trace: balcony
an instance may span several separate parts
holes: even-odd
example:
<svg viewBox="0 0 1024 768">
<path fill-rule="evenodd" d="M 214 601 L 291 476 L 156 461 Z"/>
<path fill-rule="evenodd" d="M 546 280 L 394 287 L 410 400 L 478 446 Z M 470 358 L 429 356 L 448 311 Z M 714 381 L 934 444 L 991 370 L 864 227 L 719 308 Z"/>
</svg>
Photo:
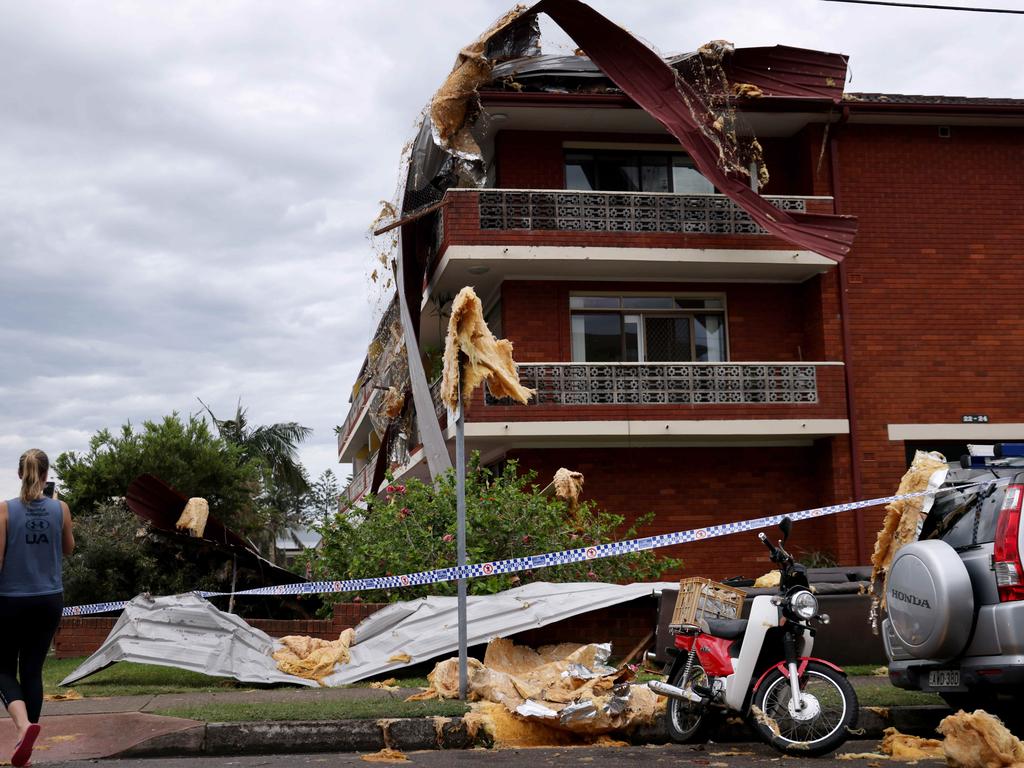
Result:
<svg viewBox="0 0 1024 768">
<path fill-rule="evenodd" d="M 487 190 L 478 192 L 478 221 L 480 230 L 546 230 L 568 232 L 606 232 L 673 233 L 729 235 L 769 235 L 746 213 L 725 195 L 559 191 Z M 770 203 L 781 210 L 807 212 L 807 199 L 800 197 L 767 197 Z"/>
<path fill-rule="evenodd" d="M 817 364 L 771 363 L 669 363 L 665 364 L 635 363 L 554 363 L 550 364 L 524 364 L 519 366 L 520 381 L 526 386 L 538 392 L 529 405 L 558 405 L 562 406 L 611 405 L 625 406 L 665 404 L 670 405 L 733 404 L 744 405 L 786 403 L 818 404 L 819 400 Z M 497 401 L 488 394 L 485 402 L 489 405 L 511 405 L 511 401 Z"/>
<path fill-rule="evenodd" d="M 726 196 L 497 189 L 478 190 L 454 189 L 447 192 L 437 236 L 437 250 L 426 272 L 428 294 L 454 293 L 465 285 L 473 285 L 481 296 L 496 289 L 502 280 L 527 275 L 552 279 L 585 280 L 712 281 L 762 281 L 799 283 L 833 268 L 836 263 L 821 255 L 797 248 L 764 230 Z M 782 211 L 832 213 L 832 198 L 774 196 L 765 198 Z"/>
<path fill-rule="evenodd" d="M 338 449 L 339 457 L 343 455 L 355 430 L 366 414 L 366 406 L 371 399 L 374 391 L 373 387 L 364 382 L 360 386 L 358 390 L 353 397 L 349 410 L 338 436 Z"/>
<path fill-rule="evenodd" d="M 473 450 L 498 451 L 514 447 L 669 445 L 792 445 L 848 433 L 843 363 L 833 362 L 637 363 L 555 363 L 520 364 L 520 380 L 538 393 L 526 406 L 478 394 L 467 414 L 467 437 Z"/>
</svg>

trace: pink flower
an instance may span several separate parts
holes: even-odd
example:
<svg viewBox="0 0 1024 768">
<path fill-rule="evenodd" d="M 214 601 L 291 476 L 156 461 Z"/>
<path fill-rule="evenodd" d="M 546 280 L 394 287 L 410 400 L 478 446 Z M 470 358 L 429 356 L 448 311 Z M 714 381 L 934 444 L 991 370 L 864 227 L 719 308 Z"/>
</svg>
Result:
<svg viewBox="0 0 1024 768">
<path fill-rule="evenodd" d="M 592 571 L 588 571 L 587 576 L 588 578 L 592 580 L 596 580 L 597 579 L 597 575 L 596 573 Z"/>
<path fill-rule="evenodd" d="M 394 493 L 395 491 L 395 486 L 389 484 L 386 488 L 386 492 L 389 493 Z"/>
<path fill-rule="evenodd" d="M 449 533 L 450 534 L 446 534 L 442 537 L 442 541 L 449 543 L 453 541 L 454 540 L 454 536 L 453 535 Z"/>
<path fill-rule="evenodd" d="M 530 543 L 531 539 L 531 535 L 525 534 L 527 535 L 523 535 L 521 540 L 523 544 L 527 544 Z"/>
<path fill-rule="evenodd" d="M 407 507 L 403 507 L 400 511 L 400 519 L 404 519 L 411 514 L 411 510 Z"/>
<path fill-rule="evenodd" d="M 357 595 L 353 598 L 352 602 L 355 603 L 360 603 L 364 600 L 358 595 Z"/>
<path fill-rule="evenodd" d="M 405 485 L 397 485 L 399 486 L 395 486 L 395 490 L 397 493 L 404 494 L 406 489 Z"/>
</svg>

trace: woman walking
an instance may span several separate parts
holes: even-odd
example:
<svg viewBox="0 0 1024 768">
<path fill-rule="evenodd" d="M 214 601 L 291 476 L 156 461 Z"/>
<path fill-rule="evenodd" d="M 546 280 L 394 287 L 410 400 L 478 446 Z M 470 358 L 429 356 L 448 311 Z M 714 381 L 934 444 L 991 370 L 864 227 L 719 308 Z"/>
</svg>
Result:
<svg viewBox="0 0 1024 768">
<path fill-rule="evenodd" d="M 65 503 L 44 496 L 49 464 L 46 453 L 31 448 L 19 458 L 18 475 L 22 482 L 19 498 L 0 503 L 0 696 L 17 731 L 17 740 L 11 760 L 12 766 L 19 767 L 28 763 L 40 731 L 39 721 L 43 698 L 42 667 L 60 620 L 63 606 L 62 556 L 70 555 L 74 548 L 70 510 Z"/>
</svg>

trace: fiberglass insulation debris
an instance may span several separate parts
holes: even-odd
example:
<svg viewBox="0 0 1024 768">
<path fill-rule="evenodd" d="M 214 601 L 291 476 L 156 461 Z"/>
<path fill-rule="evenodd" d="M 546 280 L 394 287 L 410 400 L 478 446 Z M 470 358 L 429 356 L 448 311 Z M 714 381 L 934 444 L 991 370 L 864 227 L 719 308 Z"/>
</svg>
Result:
<svg viewBox="0 0 1024 768">
<path fill-rule="evenodd" d="M 442 401 L 453 411 L 457 409 L 459 389 L 461 385 L 464 400 L 468 401 L 473 391 L 485 381 L 492 396 L 499 399 L 508 397 L 524 404 L 536 393 L 520 384 L 515 362 L 512 357 L 512 343 L 505 339 L 496 339 L 484 321 L 481 302 L 472 288 L 467 286 L 462 289 L 453 301 L 444 350 L 444 366 L 441 393 Z M 460 375 L 459 352 L 467 358 Z"/>
</svg>

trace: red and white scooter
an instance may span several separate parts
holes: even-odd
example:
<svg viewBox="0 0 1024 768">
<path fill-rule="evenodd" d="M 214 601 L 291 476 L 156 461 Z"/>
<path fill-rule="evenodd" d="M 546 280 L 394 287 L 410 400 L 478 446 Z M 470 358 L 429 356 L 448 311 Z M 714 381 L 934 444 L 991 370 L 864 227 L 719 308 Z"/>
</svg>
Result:
<svg viewBox="0 0 1024 768">
<path fill-rule="evenodd" d="M 757 534 L 781 571 L 780 592 L 777 596 L 761 595 L 753 598 L 749 619 L 706 619 L 703 626 L 684 625 L 675 630 L 675 659 L 666 682 L 652 681 L 647 685 L 658 694 L 669 697 L 665 718 L 669 737 L 678 742 L 702 742 L 718 714 L 733 712 L 745 716 L 762 739 L 785 754 L 813 756 L 829 753 L 844 743 L 858 720 L 858 703 L 855 691 L 838 665 L 810 656 L 816 631 L 809 624 L 814 620 L 827 625 L 829 616 L 819 613 L 817 597 L 810 591 L 805 568 L 783 549 L 793 524 L 787 517 L 780 526 L 784 536 L 776 548 L 763 533 Z"/>
</svg>

